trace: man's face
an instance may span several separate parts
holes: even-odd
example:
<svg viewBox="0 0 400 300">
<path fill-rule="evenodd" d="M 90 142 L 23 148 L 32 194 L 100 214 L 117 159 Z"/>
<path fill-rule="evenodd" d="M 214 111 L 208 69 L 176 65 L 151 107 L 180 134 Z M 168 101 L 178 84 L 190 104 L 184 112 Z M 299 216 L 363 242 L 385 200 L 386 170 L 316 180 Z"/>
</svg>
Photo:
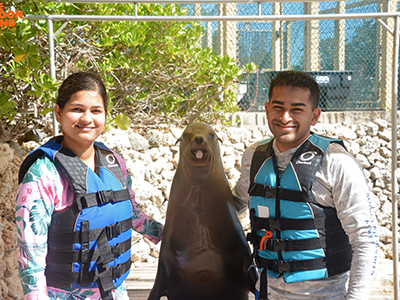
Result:
<svg viewBox="0 0 400 300">
<path fill-rule="evenodd" d="M 315 125 L 317 122 L 321 112 L 320 108 L 313 109 L 309 99 L 310 93 L 310 89 L 288 86 L 281 86 L 283 85 L 274 87 L 274 88 L 269 102 L 265 102 L 265 109 L 269 127 L 276 139 L 276 145 L 279 151 L 283 152 L 299 145 L 309 136 L 311 125 Z"/>
</svg>

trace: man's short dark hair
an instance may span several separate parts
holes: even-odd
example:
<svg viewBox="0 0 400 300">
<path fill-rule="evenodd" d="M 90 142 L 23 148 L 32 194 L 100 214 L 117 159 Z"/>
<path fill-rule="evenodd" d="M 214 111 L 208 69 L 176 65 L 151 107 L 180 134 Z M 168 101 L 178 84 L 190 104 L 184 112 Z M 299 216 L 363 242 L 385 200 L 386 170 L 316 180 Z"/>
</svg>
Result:
<svg viewBox="0 0 400 300">
<path fill-rule="evenodd" d="M 310 95 L 309 99 L 311 103 L 313 109 L 317 108 L 319 104 L 320 92 L 318 84 L 315 80 L 309 73 L 300 71 L 291 70 L 279 72 L 277 76 L 272 80 L 269 90 L 269 99 L 271 99 L 273 89 L 277 86 L 289 86 L 310 89 Z"/>
</svg>

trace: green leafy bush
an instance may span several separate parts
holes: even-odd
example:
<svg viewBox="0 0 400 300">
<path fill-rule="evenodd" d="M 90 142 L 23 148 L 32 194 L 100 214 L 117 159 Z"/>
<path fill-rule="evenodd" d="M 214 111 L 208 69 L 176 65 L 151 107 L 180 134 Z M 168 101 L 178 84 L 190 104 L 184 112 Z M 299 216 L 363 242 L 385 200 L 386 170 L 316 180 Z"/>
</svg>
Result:
<svg viewBox="0 0 400 300">
<path fill-rule="evenodd" d="M 126 129 L 130 123 L 146 125 L 167 122 L 185 124 L 195 121 L 213 122 L 224 119 L 224 113 L 237 111 L 236 96 L 237 85 L 243 72 L 250 72 L 257 67 L 253 64 L 249 64 L 246 71 L 239 68 L 233 58 L 226 56 L 219 56 L 214 54 L 210 48 L 200 48 L 200 41 L 204 28 L 197 22 L 67 22 L 55 39 L 57 81 L 50 78 L 46 21 L 31 21 L 24 19 L 18 21 L 15 30 L 2 31 L 0 37 L 0 48 L 2 64 L 0 77 L 0 140 L 13 139 L 21 135 L 31 127 L 47 124 L 58 84 L 71 73 L 81 70 L 89 71 L 100 75 L 106 83 L 110 98 L 108 121 Z M 37 0 L 10 3 L 19 10 L 36 15 L 54 14 L 78 15 L 134 15 L 134 4 L 90 4 L 48 3 Z M 186 11 L 178 5 L 141 4 L 137 6 L 138 15 L 185 15 Z M 63 22 L 54 22 L 54 33 L 62 26 Z"/>
</svg>

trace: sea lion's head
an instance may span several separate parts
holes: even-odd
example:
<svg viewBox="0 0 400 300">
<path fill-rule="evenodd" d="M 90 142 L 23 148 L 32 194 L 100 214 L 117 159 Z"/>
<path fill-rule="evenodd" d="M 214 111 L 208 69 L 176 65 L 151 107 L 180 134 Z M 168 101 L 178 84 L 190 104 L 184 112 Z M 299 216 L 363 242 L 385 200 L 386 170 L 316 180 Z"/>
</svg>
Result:
<svg viewBox="0 0 400 300">
<path fill-rule="evenodd" d="M 218 140 L 219 142 L 220 140 L 212 127 L 204 123 L 193 123 L 186 128 L 177 142 L 180 142 L 180 155 L 179 164 L 184 164 L 184 168 L 195 167 L 199 168 L 202 167 L 207 168 L 209 172 L 216 166 L 217 162 L 221 162 Z"/>
</svg>

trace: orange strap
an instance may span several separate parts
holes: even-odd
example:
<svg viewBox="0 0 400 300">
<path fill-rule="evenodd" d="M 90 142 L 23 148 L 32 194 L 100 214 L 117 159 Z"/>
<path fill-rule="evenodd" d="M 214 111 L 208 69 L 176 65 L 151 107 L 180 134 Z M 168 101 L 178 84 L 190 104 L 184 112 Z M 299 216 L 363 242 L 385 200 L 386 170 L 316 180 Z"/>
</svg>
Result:
<svg viewBox="0 0 400 300">
<path fill-rule="evenodd" d="M 259 246 L 259 251 L 264 250 L 264 246 L 266 241 L 271 238 L 272 238 L 273 234 L 272 231 L 268 230 L 266 230 L 263 237 L 261 239 Z"/>
</svg>

